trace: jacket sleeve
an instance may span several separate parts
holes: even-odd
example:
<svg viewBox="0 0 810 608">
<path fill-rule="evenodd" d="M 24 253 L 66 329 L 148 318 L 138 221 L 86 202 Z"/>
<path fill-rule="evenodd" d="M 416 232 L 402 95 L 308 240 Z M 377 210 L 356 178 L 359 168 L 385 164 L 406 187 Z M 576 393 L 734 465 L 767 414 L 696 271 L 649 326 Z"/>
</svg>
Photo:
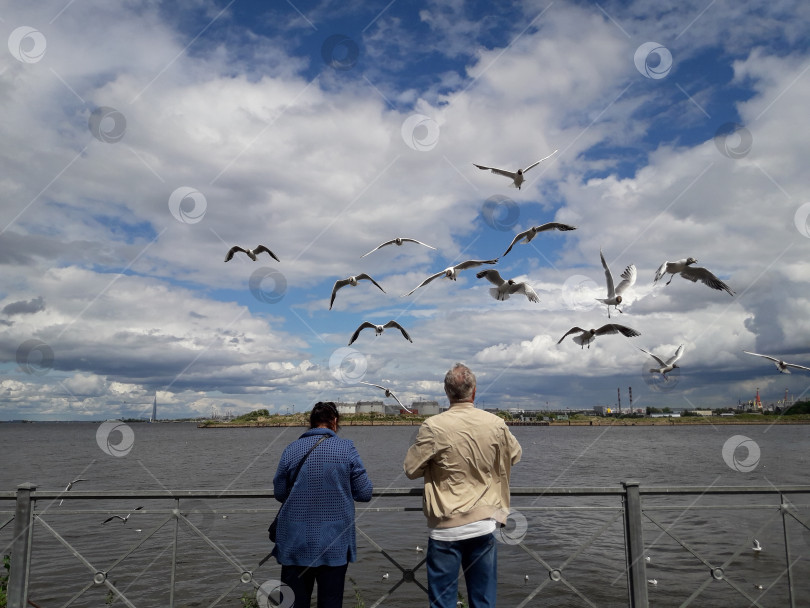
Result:
<svg viewBox="0 0 810 608">
<path fill-rule="evenodd" d="M 372 499 L 373 484 L 368 476 L 358 452 L 354 446 L 351 447 L 350 462 L 351 488 L 353 499 L 358 502 L 368 502 Z"/>
<path fill-rule="evenodd" d="M 509 452 L 511 460 L 511 464 L 513 465 L 520 461 L 522 453 L 522 448 L 517 440 L 511 432 L 508 427 L 505 426 L 505 430 L 508 447 Z"/>
<path fill-rule="evenodd" d="M 276 500 L 282 503 L 288 498 L 290 489 L 288 486 L 288 472 L 287 467 L 288 461 L 286 448 L 279 462 L 276 473 L 273 480 L 274 496 Z"/>
<path fill-rule="evenodd" d="M 403 466 L 406 476 L 410 479 L 415 479 L 424 476 L 425 471 L 430 461 L 434 456 L 436 447 L 434 434 L 432 429 L 427 425 L 423 423 L 418 431 L 416 439 L 413 445 L 408 449 Z"/>
</svg>

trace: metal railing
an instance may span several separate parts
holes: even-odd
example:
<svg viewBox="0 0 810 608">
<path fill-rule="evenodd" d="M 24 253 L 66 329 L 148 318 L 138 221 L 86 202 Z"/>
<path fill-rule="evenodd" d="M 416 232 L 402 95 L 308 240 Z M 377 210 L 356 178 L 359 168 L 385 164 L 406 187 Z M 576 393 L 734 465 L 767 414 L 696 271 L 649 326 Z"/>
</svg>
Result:
<svg viewBox="0 0 810 608">
<path fill-rule="evenodd" d="M 8 582 L 8 608 L 25 608 L 38 605 L 29 600 L 34 531 L 56 540 L 90 573 L 90 581 L 64 604 L 65 608 L 72 606 L 91 588 L 106 588 L 110 600 L 135 608 L 134 600 L 110 580 L 110 573 L 160 531 L 171 538 L 165 550 L 171 549 L 168 606 L 176 607 L 175 588 L 178 581 L 179 530 L 181 526 L 234 569 L 236 582 L 209 605 L 217 607 L 241 583 L 259 591 L 261 587 L 254 573 L 267 558 L 252 569 L 213 538 L 205 526 L 191 520 L 200 502 L 205 501 L 204 517 L 227 513 L 265 513 L 268 522 L 277 508 L 247 508 L 207 509 L 214 502 L 260 499 L 272 504 L 272 493 L 265 491 L 214 491 L 42 492 L 31 484 L 21 484 L 16 492 L 0 492 L 0 533 L 13 523 L 13 536 L 3 553 L 11 549 L 11 564 Z M 698 510 L 737 509 L 771 511 L 769 522 L 779 514 L 784 542 L 784 577 L 789 607 L 797 607 L 796 567 L 806 565 L 807 547 L 799 554 L 793 554 L 790 529 L 798 525 L 807 542 L 810 525 L 800 512 L 806 505 L 793 505 L 788 498 L 810 493 L 810 486 L 763 487 L 641 487 L 638 482 L 626 481 L 619 487 L 512 487 L 511 496 L 519 501 L 523 497 L 535 498 L 531 505 L 514 508 L 510 518 L 516 520 L 535 511 L 606 511 L 612 513 L 589 538 L 556 566 L 525 542 L 520 529 L 504 532 L 505 543 L 522 548 L 545 575 L 518 606 L 526 606 L 540 593 L 556 583 L 563 585 L 585 605 L 596 606 L 565 573 L 569 565 L 597 542 L 609 527 L 621 519 L 624 549 L 622 575 L 626 581 L 627 605 L 633 608 L 646 608 L 649 604 L 646 563 L 650 544 L 645 544 L 645 528 L 671 540 L 695 563 L 706 569 L 705 579 L 681 605 L 687 606 L 694 602 L 713 581 L 723 582 L 750 606 L 762 606 L 759 594 L 752 594 L 726 572 L 744 548 L 739 547 L 723 561 L 711 557 L 679 534 L 674 525 L 662 521 L 660 513 L 675 510 L 682 514 Z M 96 565 L 93 558 L 57 530 L 46 518 L 55 501 L 148 501 L 171 502 L 169 507 L 150 508 L 142 512 L 161 516 L 157 525 L 104 569 Z M 359 536 L 400 571 L 400 577 L 370 608 L 383 604 L 402 584 L 413 584 L 424 594 L 427 588 L 416 578 L 424 558 L 413 568 L 405 567 L 358 525 Z M 412 502 L 423 494 L 421 488 L 389 488 L 374 491 L 375 504 L 395 498 L 407 501 L 404 505 L 357 507 L 357 513 L 422 511 Z M 616 501 L 605 506 L 550 506 L 546 504 L 560 498 Z M 696 504 L 703 499 L 724 501 L 731 496 L 744 498 L 742 503 Z M 109 510 L 59 510 L 60 514 L 110 514 Z M 751 504 L 756 496 L 777 499 L 775 503 Z M 674 496 L 692 500 L 680 505 L 669 504 Z M 1 507 L 14 501 L 14 513 Z"/>
</svg>

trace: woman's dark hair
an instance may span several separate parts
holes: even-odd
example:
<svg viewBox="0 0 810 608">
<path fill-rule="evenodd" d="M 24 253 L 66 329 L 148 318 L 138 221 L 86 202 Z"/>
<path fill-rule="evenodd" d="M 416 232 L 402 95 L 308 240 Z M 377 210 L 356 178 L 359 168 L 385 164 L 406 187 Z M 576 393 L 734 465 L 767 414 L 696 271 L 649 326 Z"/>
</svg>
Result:
<svg viewBox="0 0 810 608">
<path fill-rule="evenodd" d="M 337 407 L 334 402 L 317 402 L 310 413 L 310 428 L 315 428 L 321 425 L 330 423 L 334 421 L 336 426 L 338 426 L 340 416 Z"/>
</svg>

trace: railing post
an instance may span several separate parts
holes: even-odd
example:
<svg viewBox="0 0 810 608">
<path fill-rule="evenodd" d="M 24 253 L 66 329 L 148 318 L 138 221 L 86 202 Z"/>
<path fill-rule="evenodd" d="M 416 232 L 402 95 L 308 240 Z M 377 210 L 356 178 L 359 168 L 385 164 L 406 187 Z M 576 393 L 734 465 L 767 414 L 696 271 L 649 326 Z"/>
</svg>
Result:
<svg viewBox="0 0 810 608">
<path fill-rule="evenodd" d="M 624 481 L 623 485 L 625 489 L 624 506 L 624 512 L 626 543 L 626 555 L 627 563 L 629 604 L 631 608 L 648 608 L 648 601 L 642 525 L 642 512 L 638 481 Z"/>
<path fill-rule="evenodd" d="M 31 494 L 37 487 L 33 484 L 25 483 L 18 486 L 16 497 L 16 502 L 14 528 L 14 535 L 8 584 L 7 608 L 26 608 L 29 577 L 29 570 L 33 535 L 32 531 L 33 513 Z"/>
</svg>

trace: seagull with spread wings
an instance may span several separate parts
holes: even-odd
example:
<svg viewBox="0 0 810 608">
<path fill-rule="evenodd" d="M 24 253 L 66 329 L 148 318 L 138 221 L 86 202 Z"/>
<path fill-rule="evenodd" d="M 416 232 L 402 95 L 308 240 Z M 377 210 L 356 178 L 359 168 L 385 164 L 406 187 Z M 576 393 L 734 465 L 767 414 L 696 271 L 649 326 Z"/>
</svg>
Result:
<svg viewBox="0 0 810 608">
<path fill-rule="evenodd" d="M 248 255 L 251 260 L 256 261 L 259 253 L 266 252 L 274 259 L 280 262 L 279 258 L 268 248 L 263 245 L 259 245 L 252 249 L 248 249 L 238 246 L 233 246 L 228 252 L 224 261 L 227 262 L 231 260 L 236 252 L 242 252 Z"/>
<path fill-rule="evenodd" d="M 476 274 L 477 278 L 485 278 L 497 287 L 490 288 L 489 291 L 493 298 L 500 300 L 507 300 L 511 294 L 522 293 L 532 302 L 539 302 L 539 298 L 531 286 L 524 282 L 516 282 L 514 279 L 504 280 L 496 269 L 489 269 L 481 271 Z"/>
<path fill-rule="evenodd" d="M 618 306 L 623 300 L 622 294 L 630 287 L 634 285 L 636 281 L 637 275 L 636 267 L 632 264 L 627 267 L 621 275 L 622 280 L 615 288 L 612 274 L 600 249 L 600 256 L 603 268 L 604 268 L 607 286 L 607 298 L 601 299 L 597 297 L 597 301 L 601 302 L 607 305 L 609 319 L 610 317 L 610 307 L 614 306 L 619 313 L 624 313 Z"/>
<path fill-rule="evenodd" d="M 108 518 L 101 523 L 104 525 L 109 522 L 115 519 L 120 519 L 125 524 L 126 524 L 132 512 L 128 512 L 125 516 L 117 515 L 113 515 Z M 139 506 L 132 510 L 137 511 L 143 509 L 143 506 Z"/>
<path fill-rule="evenodd" d="M 682 355 L 684 350 L 683 344 L 679 346 L 674 355 L 665 361 L 654 354 L 644 349 L 639 347 L 640 350 L 654 358 L 660 367 L 658 368 L 650 368 L 648 372 L 655 373 L 660 373 L 666 379 L 666 374 L 674 369 L 679 368 L 679 367 L 676 363 Z"/>
<path fill-rule="evenodd" d="M 549 155 L 535 162 L 524 169 L 519 169 L 515 172 L 513 172 L 501 169 L 480 165 L 473 163 L 476 167 L 482 170 L 488 170 L 493 173 L 507 177 L 513 180 L 509 187 L 515 187 L 520 190 L 525 180 L 524 175 L 528 171 L 555 154 L 559 150 L 556 150 Z"/>
<path fill-rule="evenodd" d="M 389 388 L 376 384 L 360 380 L 360 383 L 375 387 L 380 389 L 384 391 L 386 397 L 392 398 L 398 403 L 401 408 L 405 410 L 409 413 L 413 413 L 410 409 L 404 406 L 396 396 Z"/>
<path fill-rule="evenodd" d="M 680 274 L 680 276 L 693 282 L 700 281 L 713 289 L 726 291 L 730 296 L 735 294 L 728 285 L 708 270 L 702 267 L 692 266 L 697 263 L 697 259 L 690 257 L 673 262 L 666 261 L 658 268 L 654 279 L 654 283 L 661 279 L 665 274 L 669 273 L 673 275 L 667 282 L 666 285 L 670 283 L 676 274 Z"/>
<path fill-rule="evenodd" d="M 453 281 L 457 280 L 457 273 L 462 270 L 486 264 L 496 264 L 499 259 L 486 260 L 468 260 L 447 268 L 427 278 L 415 288 L 402 296 L 408 296 L 421 287 L 440 277 L 445 277 Z"/>
<path fill-rule="evenodd" d="M 333 287 L 329 308 L 331 310 L 333 304 L 338 290 L 347 285 L 357 286 L 359 280 L 368 280 L 380 289 L 384 293 L 385 293 L 384 289 L 370 276 L 364 273 L 358 275 L 348 277 L 348 278 L 336 281 Z"/>
<path fill-rule="evenodd" d="M 400 330 L 404 338 L 406 338 L 409 342 L 413 342 L 413 341 L 405 329 L 395 321 L 391 320 L 383 325 L 377 325 L 366 321 L 357 328 L 353 334 L 348 344 L 351 345 L 358 337 L 361 331 L 366 328 L 373 328 L 375 331 L 375 335 L 378 336 L 382 334 L 385 328 L 396 328 Z"/>
<path fill-rule="evenodd" d="M 789 368 L 792 368 L 810 371 L 810 367 L 803 366 L 798 364 L 788 363 L 783 360 L 767 355 L 747 351 L 743 351 L 744 353 L 764 358 L 773 361 L 780 373 L 791 373 Z"/>
<path fill-rule="evenodd" d="M 566 231 L 576 230 L 577 227 L 567 224 L 555 222 L 549 222 L 544 224 L 532 227 L 527 230 L 522 232 L 515 236 L 508 248 L 501 257 L 503 257 L 510 252 L 513 246 L 519 242 L 528 243 L 532 241 L 539 233 L 551 230 Z"/>
<path fill-rule="evenodd" d="M 572 328 L 561 337 L 557 344 L 560 344 L 569 334 L 579 333 L 580 335 L 574 336 L 572 339 L 583 348 L 586 344 L 590 349 L 590 343 L 594 341 L 596 336 L 620 333 L 627 337 L 633 337 L 641 335 L 638 331 L 620 324 L 606 324 L 599 328 L 586 330 L 576 326 Z"/>
<path fill-rule="evenodd" d="M 64 490 L 64 492 L 68 492 L 72 489 L 73 485 L 79 482 L 86 481 L 86 479 L 82 478 L 77 478 L 69 482 Z M 60 499 L 59 506 L 61 506 L 63 502 L 64 499 Z"/>
<path fill-rule="evenodd" d="M 375 248 L 359 257 L 365 257 L 383 247 L 394 244 L 394 245 L 401 246 L 405 242 L 410 242 L 425 246 L 426 247 L 435 250 L 436 248 L 420 241 L 410 238 L 398 237 L 391 240 L 385 242 L 379 245 Z"/>
</svg>

